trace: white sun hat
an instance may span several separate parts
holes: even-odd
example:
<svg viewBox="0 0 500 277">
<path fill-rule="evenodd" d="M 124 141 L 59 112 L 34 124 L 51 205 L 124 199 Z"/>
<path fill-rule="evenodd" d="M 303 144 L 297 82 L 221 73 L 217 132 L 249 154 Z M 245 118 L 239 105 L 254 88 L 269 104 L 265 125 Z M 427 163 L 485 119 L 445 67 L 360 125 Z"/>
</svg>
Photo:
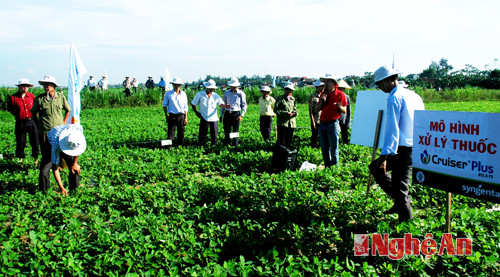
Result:
<svg viewBox="0 0 500 277">
<path fill-rule="evenodd" d="M 215 81 L 212 79 L 208 80 L 208 81 L 203 83 L 204 87 L 208 89 L 217 89 L 218 87 L 216 85 Z"/>
<path fill-rule="evenodd" d="M 384 66 L 379 67 L 374 73 L 374 83 L 376 83 L 394 75 L 397 75 L 401 73 L 390 67 Z"/>
<path fill-rule="evenodd" d="M 289 84 L 288 82 L 284 88 L 284 89 L 288 89 L 287 88 L 293 91 L 295 90 L 295 85 L 293 83 L 289 82 Z"/>
<path fill-rule="evenodd" d="M 265 92 L 269 92 L 272 93 L 271 88 L 269 86 L 263 85 L 260 90 Z"/>
<path fill-rule="evenodd" d="M 17 85 L 15 86 L 24 86 L 33 87 L 33 83 L 32 85 L 27 78 L 23 78 L 19 80 Z"/>
<path fill-rule="evenodd" d="M 338 87 L 340 88 L 351 89 L 351 87 L 349 86 L 345 80 L 342 79 L 338 81 Z"/>
<path fill-rule="evenodd" d="M 56 86 L 56 87 L 58 86 L 56 81 L 55 77 L 47 75 L 43 77 L 45 78 L 44 79 L 39 81 L 39 84 L 42 85 L 45 83 L 50 83 Z"/>
<path fill-rule="evenodd" d="M 337 82 L 337 81 L 333 76 L 332 74 L 327 73 L 324 77 L 320 77 L 320 81 L 323 82 L 325 82 L 327 80 L 333 80 L 336 84 Z"/>
<path fill-rule="evenodd" d="M 324 83 L 320 81 L 322 80 L 318 79 L 312 84 L 316 87 L 323 86 L 324 86 Z"/>
<path fill-rule="evenodd" d="M 86 142 L 85 137 L 81 129 L 73 127 L 71 127 L 62 131 L 59 137 L 59 144 L 61 151 L 70 156 L 78 156 L 82 154 L 86 149 Z"/>
<path fill-rule="evenodd" d="M 227 85 L 231 87 L 240 87 L 241 85 L 237 78 L 233 77 L 229 80 L 231 81 L 228 81 Z"/>
<path fill-rule="evenodd" d="M 174 77 L 170 83 L 173 84 L 181 85 L 183 84 L 181 78 L 177 77 Z"/>
</svg>

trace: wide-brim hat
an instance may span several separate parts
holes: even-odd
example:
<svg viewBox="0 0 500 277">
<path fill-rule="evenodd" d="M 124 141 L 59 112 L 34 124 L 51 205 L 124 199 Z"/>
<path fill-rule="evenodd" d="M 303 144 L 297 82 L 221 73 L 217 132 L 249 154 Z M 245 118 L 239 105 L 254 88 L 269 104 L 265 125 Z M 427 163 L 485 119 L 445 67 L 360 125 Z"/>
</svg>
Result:
<svg viewBox="0 0 500 277">
<path fill-rule="evenodd" d="M 268 92 L 271 94 L 272 92 L 270 87 L 268 86 L 262 86 L 260 89 L 261 91 Z"/>
<path fill-rule="evenodd" d="M 295 85 L 292 83 L 287 83 L 285 87 L 284 88 L 284 89 L 288 89 L 287 88 L 293 91 L 295 90 Z"/>
<path fill-rule="evenodd" d="M 320 81 L 323 82 L 325 82 L 327 80 L 333 80 L 336 84 L 337 82 L 336 78 L 334 78 L 332 74 L 328 74 L 327 72 L 324 77 L 320 77 Z"/>
<path fill-rule="evenodd" d="M 45 78 L 44 79 L 39 81 L 39 84 L 42 85 L 45 83 L 50 83 L 56 86 L 56 87 L 58 86 L 56 80 L 56 78 L 52 76 L 47 75 L 43 77 Z"/>
<path fill-rule="evenodd" d="M 340 88 L 351 89 L 351 87 L 349 86 L 345 80 L 342 79 L 338 81 L 338 87 Z"/>
<path fill-rule="evenodd" d="M 231 81 L 228 81 L 227 85 L 231 87 L 240 87 L 241 85 L 237 78 L 234 78 L 234 77 L 229 80 Z"/>
<path fill-rule="evenodd" d="M 177 77 L 174 77 L 172 81 L 169 83 L 174 84 L 181 85 L 183 84 L 181 78 Z"/>
<path fill-rule="evenodd" d="M 317 79 L 313 84 L 315 87 L 324 86 L 325 84 L 323 82 L 322 83 L 320 79 Z"/>
<path fill-rule="evenodd" d="M 209 80 L 208 81 L 203 83 L 204 87 L 208 89 L 217 89 L 218 87 L 216 85 L 215 81 L 211 79 Z"/>
<path fill-rule="evenodd" d="M 33 87 L 33 83 L 32 85 L 27 78 L 23 78 L 19 80 L 17 85 L 15 86 L 24 86 Z"/>
<path fill-rule="evenodd" d="M 76 128 L 67 128 L 60 133 L 59 140 L 59 144 L 61 151 L 70 156 L 78 156 L 82 154 L 86 149 L 86 141 L 82 131 Z"/>
<path fill-rule="evenodd" d="M 397 71 L 394 69 L 390 67 L 384 66 L 380 66 L 374 73 L 374 83 L 373 81 L 370 85 L 370 87 L 372 87 L 376 86 L 376 83 L 381 81 L 389 77 L 400 74 L 402 72 Z"/>
</svg>

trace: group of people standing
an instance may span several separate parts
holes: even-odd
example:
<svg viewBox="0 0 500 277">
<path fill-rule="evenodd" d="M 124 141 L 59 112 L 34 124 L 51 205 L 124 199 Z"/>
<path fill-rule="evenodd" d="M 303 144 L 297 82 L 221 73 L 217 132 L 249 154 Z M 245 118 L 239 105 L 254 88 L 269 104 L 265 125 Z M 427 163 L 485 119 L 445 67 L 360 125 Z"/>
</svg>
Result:
<svg viewBox="0 0 500 277">
<path fill-rule="evenodd" d="M 50 184 L 50 173 L 51 167 L 57 183 L 62 193 L 67 195 L 68 191 L 63 186 L 59 172 L 61 168 L 69 168 L 69 191 L 76 189 L 79 185 L 79 176 L 81 171 L 78 161 L 78 157 L 87 148 L 82 126 L 78 124 L 65 124 L 68 120 L 71 109 L 64 95 L 56 90 L 58 86 L 55 78 L 51 76 L 46 76 L 38 83 L 44 87 L 45 93 L 35 96 L 27 90 L 33 86 L 28 79 L 20 79 L 18 83 L 18 92 L 11 96 L 8 105 L 8 109 L 16 118 L 15 132 L 16 138 L 16 156 L 22 162 L 25 157 L 26 135 L 28 134 L 32 150 L 32 155 L 35 160 L 35 165 L 38 165 L 38 156 L 41 151 L 42 156 L 40 163 L 39 186 L 40 191 L 48 191 Z"/>
<path fill-rule="evenodd" d="M 46 91 L 36 97 L 27 90 L 33 86 L 28 79 L 20 79 L 17 85 L 19 91 L 11 96 L 8 103 L 8 110 L 15 116 L 16 156 L 22 161 L 25 157 L 26 135 L 29 136 L 33 156 L 36 164 L 40 149 L 42 154 L 40 165 L 39 184 L 40 190 L 45 191 L 49 189 L 51 168 L 62 193 L 67 195 L 68 191 L 63 187 L 59 172 L 60 168 L 69 168 L 69 189 L 74 191 L 79 185 L 80 167 L 77 159 L 87 147 L 81 124 L 66 124 L 71 109 L 64 95 L 56 90 L 58 86 L 55 77 L 47 76 L 38 82 Z M 388 214 L 397 213 L 400 221 L 407 221 L 413 217 L 409 192 L 409 185 L 412 167 L 413 123 L 414 110 L 425 110 L 422 98 L 398 82 L 398 71 L 384 66 L 374 72 L 375 81 L 372 85 L 389 94 L 387 102 L 386 133 L 380 157 L 372 162 L 369 167 L 370 171 L 379 185 L 394 201 L 393 207 L 384 213 Z M 339 136 L 342 131 L 342 140 L 347 144 L 347 129 L 350 123 L 350 99 L 342 90 L 351 88 L 342 80 L 337 80 L 329 73 L 314 82 L 316 90 L 309 99 L 309 116 L 312 130 L 311 145 L 315 148 L 319 140 L 325 167 L 330 167 L 339 163 Z M 240 88 L 241 84 L 235 77 L 228 82 L 229 88 L 221 98 L 214 90 L 218 88 L 213 79 L 202 83 L 205 89 L 197 93 L 190 104 L 196 116 L 200 118 L 198 144 L 205 145 L 210 131 L 211 145 L 217 144 L 218 122 L 222 120 L 224 127 L 224 145 L 238 146 L 238 131 L 247 109 L 246 95 Z M 259 89 L 262 95 L 259 99 L 260 131 L 265 140 L 270 140 L 273 118 L 277 116 L 277 144 L 291 147 L 298 112 L 295 99 L 292 95 L 295 88 L 292 83 L 286 83 L 283 95 L 278 96 L 276 100 L 270 96 L 272 89 L 264 85 Z M 174 89 L 165 93 L 163 107 L 168 127 L 168 139 L 173 140 L 177 129 L 177 145 L 184 145 L 185 127 L 188 123 L 188 99 L 186 93 L 181 90 L 182 82 L 180 78 L 174 78 L 171 83 Z M 127 76 L 123 86 L 129 90 L 132 85 Z"/>
<path fill-rule="evenodd" d="M 93 75 L 90 75 L 88 80 L 87 81 L 86 87 L 88 87 L 90 91 L 95 91 L 93 90 L 99 89 L 103 91 L 107 91 L 108 89 L 109 84 L 106 75 L 103 75 L 101 79 L 97 83 Z"/>
</svg>

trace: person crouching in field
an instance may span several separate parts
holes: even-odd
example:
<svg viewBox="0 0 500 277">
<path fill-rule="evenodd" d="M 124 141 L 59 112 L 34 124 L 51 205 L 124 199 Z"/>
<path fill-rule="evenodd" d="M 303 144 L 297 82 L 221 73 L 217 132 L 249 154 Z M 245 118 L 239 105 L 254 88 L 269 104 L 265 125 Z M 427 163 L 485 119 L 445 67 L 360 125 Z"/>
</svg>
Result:
<svg viewBox="0 0 500 277">
<path fill-rule="evenodd" d="M 265 141 L 271 140 L 271 134 L 273 119 L 275 115 L 274 110 L 275 104 L 276 102 L 274 98 L 270 96 L 271 90 L 269 86 L 262 86 L 260 91 L 263 96 L 259 98 L 260 116 L 260 131 Z"/>
<path fill-rule="evenodd" d="M 16 157 L 19 158 L 21 163 L 22 163 L 25 156 L 26 136 L 28 133 L 31 147 L 32 157 L 35 158 L 35 165 L 38 165 L 36 160 L 39 154 L 39 147 L 38 149 L 39 142 L 37 125 L 33 119 L 31 111 L 34 103 L 35 97 L 32 93 L 28 92 L 29 87 L 33 87 L 33 85 L 29 83 L 29 79 L 20 79 L 17 85 L 18 87 L 18 92 L 11 96 L 7 104 L 10 113 L 15 116 L 16 122 L 15 126 L 16 146 Z"/>
<path fill-rule="evenodd" d="M 374 83 L 381 90 L 390 95 L 387 101 L 387 118 L 385 132 L 385 138 L 380 157 L 372 162 L 369 166 L 370 171 L 379 185 L 394 201 L 394 206 L 383 214 L 390 214 L 397 213 L 400 222 L 407 221 L 413 217 L 411 205 L 411 200 L 409 197 L 409 186 L 412 167 L 413 127 L 414 110 L 424 110 L 425 106 L 420 96 L 414 92 L 405 88 L 398 83 L 398 72 L 391 68 L 383 66 L 374 72 Z M 388 174 L 387 171 L 392 171 L 392 174 Z"/>
<path fill-rule="evenodd" d="M 345 90 L 350 89 L 352 88 L 342 79 L 341 78 L 338 82 L 338 89 L 344 93 L 346 97 L 347 102 L 346 111 L 345 113 L 342 113 L 339 121 L 341 133 L 342 141 L 343 144 L 349 144 L 349 137 L 348 130 L 350 129 L 351 123 L 351 110 L 350 99 Z"/>
<path fill-rule="evenodd" d="M 198 92 L 193 99 L 191 103 L 193 110 L 196 115 L 200 120 L 198 142 L 199 146 L 205 146 L 207 138 L 208 130 L 210 127 L 211 145 L 215 146 L 217 143 L 218 123 L 219 119 L 217 112 L 218 111 L 217 107 L 226 108 L 230 108 L 230 105 L 225 105 L 222 99 L 214 90 L 218 88 L 214 80 L 211 79 L 203 83 L 205 90 Z M 199 113 L 196 107 L 198 105 L 199 107 Z"/>
<path fill-rule="evenodd" d="M 310 97 L 308 102 L 309 104 L 309 113 L 311 124 L 311 147 L 318 148 L 320 119 L 321 111 L 319 107 L 320 99 L 319 95 L 323 92 L 325 86 L 323 82 L 318 79 L 313 84 L 315 87 L 315 91 Z"/>
<path fill-rule="evenodd" d="M 48 139 L 52 147 L 51 158 L 53 174 L 60 189 L 62 194 L 66 196 L 68 195 L 68 191 L 63 186 L 60 174 L 60 168 L 69 168 L 69 174 L 68 178 L 69 186 L 69 190 L 72 191 L 76 189 L 79 185 L 79 176 L 81 172 L 81 168 L 77 161 L 79 156 L 86 150 L 86 141 L 83 132 L 82 126 L 78 124 L 70 124 L 68 125 L 62 125 L 54 127 L 48 134 Z"/>
<path fill-rule="evenodd" d="M 180 78 L 174 77 L 172 82 L 174 89 L 167 92 L 164 97 L 163 104 L 163 108 L 165 115 L 167 123 L 168 129 L 168 139 L 172 140 L 174 139 L 176 128 L 177 130 L 177 145 L 182 146 L 184 145 L 184 141 L 185 127 L 188 123 L 187 113 L 188 111 L 188 101 L 187 96 L 185 92 L 181 90 L 182 82 Z"/>
</svg>

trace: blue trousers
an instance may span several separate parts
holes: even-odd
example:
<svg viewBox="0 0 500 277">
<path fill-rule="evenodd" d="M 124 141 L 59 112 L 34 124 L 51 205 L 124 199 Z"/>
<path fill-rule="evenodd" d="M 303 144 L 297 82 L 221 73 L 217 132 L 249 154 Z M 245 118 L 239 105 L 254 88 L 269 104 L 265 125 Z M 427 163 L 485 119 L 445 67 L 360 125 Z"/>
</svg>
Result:
<svg viewBox="0 0 500 277">
<path fill-rule="evenodd" d="M 328 123 L 321 123 L 319 129 L 319 136 L 321 149 L 324 162 L 326 167 L 330 167 L 337 164 L 339 160 L 339 156 L 338 143 L 339 138 L 340 128 L 338 120 L 333 121 L 329 121 Z"/>
</svg>

